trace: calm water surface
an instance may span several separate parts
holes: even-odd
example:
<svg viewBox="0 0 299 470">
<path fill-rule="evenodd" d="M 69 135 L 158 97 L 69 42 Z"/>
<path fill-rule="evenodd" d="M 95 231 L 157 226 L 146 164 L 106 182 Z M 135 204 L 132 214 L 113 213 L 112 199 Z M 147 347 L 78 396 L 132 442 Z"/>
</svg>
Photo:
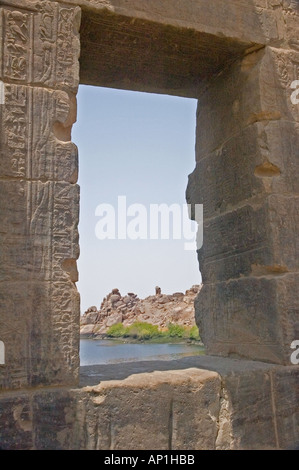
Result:
<svg viewBox="0 0 299 470">
<path fill-rule="evenodd" d="M 178 359 L 182 357 L 198 355 L 204 354 L 203 347 L 196 344 L 174 343 L 127 343 L 110 340 L 98 340 L 82 339 L 80 342 L 80 362 L 81 366 L 100 364 L 113 364 L 123 362 L 131 362 L 149 360 L 169 360 Z"/>
</svg>

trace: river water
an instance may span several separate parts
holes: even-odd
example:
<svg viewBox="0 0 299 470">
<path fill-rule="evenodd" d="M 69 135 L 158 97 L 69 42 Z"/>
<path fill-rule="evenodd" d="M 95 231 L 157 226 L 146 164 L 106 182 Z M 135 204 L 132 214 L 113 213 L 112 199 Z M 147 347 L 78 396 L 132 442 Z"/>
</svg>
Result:
<svg viewBox="0 0 299 470">
<path fill-rule="evenodd" d="M 204 352 L 203 347 L 197 344 L 177 343 L 128 343 L 112 340 L 98 340 L 82 339 L 80 342 L 80 365 L 83 366 L 99 364 L 114 364 L 124 362 L 130 362 L 150 360 L 173 360 L 188 356 L 202 355 Z"/>
</svg>

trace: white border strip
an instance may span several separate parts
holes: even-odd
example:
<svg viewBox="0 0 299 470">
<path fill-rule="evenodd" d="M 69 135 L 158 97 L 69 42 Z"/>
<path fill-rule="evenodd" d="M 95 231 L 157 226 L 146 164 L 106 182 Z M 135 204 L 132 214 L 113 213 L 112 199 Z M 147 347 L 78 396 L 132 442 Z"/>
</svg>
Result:
<svg viewBox="0 0 299 470">
<path fill-rule="evenodd" d="M 0 105 L 5 103 L 5 86 L 3 82 L 1 80 L 0 82 Z"/>
</svg>

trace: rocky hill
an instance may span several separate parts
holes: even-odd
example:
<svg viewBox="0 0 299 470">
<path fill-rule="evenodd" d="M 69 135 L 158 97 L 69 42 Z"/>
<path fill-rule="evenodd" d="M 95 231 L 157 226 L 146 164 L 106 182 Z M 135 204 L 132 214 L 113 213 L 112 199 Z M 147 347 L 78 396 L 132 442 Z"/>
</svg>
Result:
<svg viewBox="0 0 299 470">
<path fill-rule="evenodd" d="M 184 293 L 178 292 L 170 295 L 162 294 L 160 288 L 156 286 L 156 294 L 143 299 L 139 299 L 136 294 L 130 292 L 123 297 L 117 288 L 116 288 L 104 298 L 99 310 L 96 306 L 90 307 L 81 318 L 80 333 L 82 337 L 88 337 L 98 335 L 105 335 L 110 326 L 121 323 L 126 327 L 131 325 L 135 322 L 145 322 L 157 325 L 162 329 L 167 327 L 167 324 L 172 323 L 184 326 L 191 327 L 195 325 L 194 312 L 194 300 L 201 288 L 201 285 L 194 285 Z"/>
</svg>

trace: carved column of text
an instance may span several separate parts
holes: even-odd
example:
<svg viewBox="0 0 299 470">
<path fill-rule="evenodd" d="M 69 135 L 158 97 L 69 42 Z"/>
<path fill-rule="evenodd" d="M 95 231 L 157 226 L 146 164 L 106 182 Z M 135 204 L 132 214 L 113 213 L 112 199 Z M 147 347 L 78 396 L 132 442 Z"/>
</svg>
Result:
<svg viewBox="0 0 299 470">
<path fill-rule="evenodd" d="M 0 371 L 1 387 L 18 387 L 26 384 L 71 382 L 78 373 L 78 321 L 79 311 L 78 296 L 73 279 L 64 267 L 64 261 L 72 259 L 74 263 L 78 256 L 77 224 L 78 220 L 78 190 L 75 184 L 77 176 L 77 149 L 70 141 L 70 129 L 75 118 L 74 103 L 78 82 L 78 59 L 79 47 L 78 30 L 80 18 L 80 9 L 61 5 L 56 2 L 14 2 L 14 7 L 7 6 L 0 8 L 1 39 L 0 52 L 0 79 L 3 83 L 4 101 L 0 106 L 1 120 L 0 167 L 2 247 L 1 258 L 0 297 L 2 301 L 0 329 L 5 337 L 7 357 L 5 368 Z M 56 204 L 62 192 L 61 185 L 69 196 L 63 199 L 63 205 Z M 11 335 L 11 326 L 15 319 L 19 328 Z M 61 300 L 56 296 L 58 279 L 60 283 Z M 65 234 L 64 240 L 57 232 Z"/>
</svg>

